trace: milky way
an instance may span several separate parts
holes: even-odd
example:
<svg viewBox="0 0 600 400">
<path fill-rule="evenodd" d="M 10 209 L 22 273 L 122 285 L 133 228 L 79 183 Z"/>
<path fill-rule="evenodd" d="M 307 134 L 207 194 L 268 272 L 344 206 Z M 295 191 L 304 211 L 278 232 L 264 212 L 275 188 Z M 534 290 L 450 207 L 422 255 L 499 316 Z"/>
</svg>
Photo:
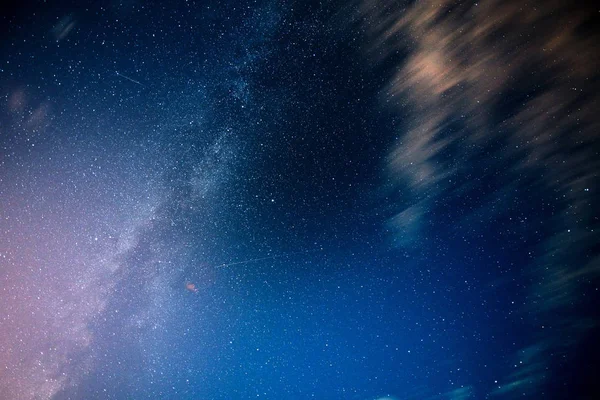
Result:
<svg viewBox="0 0 600 400">
<path fill-rule="evenodd" d="M 0 83 L 0 399 L 196 399 L 269 398 L 373 399 L 592 398 L 599 390 L 594 376 L 598 358 L 598 206 L 594 206 L 598 187 L 598 57 L 597 10 L 560 1 L 414 2 L 359 0 L 348 2 L 229 1 L 167 4 L 132 2 L 29 4 L 7 5 L 2 18 Z"/>
</svg>

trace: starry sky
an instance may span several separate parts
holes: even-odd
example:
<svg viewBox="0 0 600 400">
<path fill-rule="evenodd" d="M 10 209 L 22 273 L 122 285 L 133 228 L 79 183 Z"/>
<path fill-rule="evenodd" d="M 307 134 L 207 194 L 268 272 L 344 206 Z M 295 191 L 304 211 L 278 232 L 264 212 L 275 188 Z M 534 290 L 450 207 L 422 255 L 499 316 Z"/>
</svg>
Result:
<svg viewBox="0 0 600 400">
<path fill-rule="evenodd" d="M 600 390 L 594 371 L 600 368 L 600 313 L 599 181 L 600 161 L 600 57 L 597 6 L 556 0 L 459 2 L 446 0 L 255 1 L 21 1 L 3 2 L 0 19 L 0 398 L 22 400 L 133 399 L 275 399 L 446 400 L 540 398 L 595 398 Z"/>
</svg>

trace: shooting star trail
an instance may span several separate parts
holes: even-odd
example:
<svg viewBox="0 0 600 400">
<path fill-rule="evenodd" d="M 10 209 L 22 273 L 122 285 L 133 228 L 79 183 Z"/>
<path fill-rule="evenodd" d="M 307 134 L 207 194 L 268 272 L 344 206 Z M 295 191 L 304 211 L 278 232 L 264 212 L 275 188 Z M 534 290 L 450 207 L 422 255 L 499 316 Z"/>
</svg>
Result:
<svg viewBox="0 0 600 400">
<path fill-rule="evenodd" d="M 117 71 L 115 71 L 117 76 L 121 77 L 139 85 L 144 86 L 146 86 L 140 82 L 129 77 L 125 75 L 121 74 Z"/>
<path fill-rule="evenodd" d="M 224 268 L 236 265 L 239 265 L 251 263 L 265 260 L 272 259 L 282 258 L 301 254 L 313 253 L 324 250 L 320 248 L 318 249 L 301 251 L 297 252 L 279 254 L 270 256 L 262 257 L 233 262 L 219 264 L 214 266 L 214 268 Z"/>
</svg>

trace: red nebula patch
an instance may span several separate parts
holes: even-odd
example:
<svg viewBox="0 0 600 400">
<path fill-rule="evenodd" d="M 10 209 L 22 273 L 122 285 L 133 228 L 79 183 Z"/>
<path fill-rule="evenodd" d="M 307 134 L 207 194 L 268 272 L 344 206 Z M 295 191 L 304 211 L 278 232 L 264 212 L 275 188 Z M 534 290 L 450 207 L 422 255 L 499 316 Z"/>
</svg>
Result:
<svg viewBox="0 0 600 400">
<path fill-rule="evenodd" d="M 190 282 L 186 282 L 186 286 L 185 284 L 186 289 L 194 293 L 197 293 L 198 291 L 198 289 L 194 283 Z"/>
</svg>

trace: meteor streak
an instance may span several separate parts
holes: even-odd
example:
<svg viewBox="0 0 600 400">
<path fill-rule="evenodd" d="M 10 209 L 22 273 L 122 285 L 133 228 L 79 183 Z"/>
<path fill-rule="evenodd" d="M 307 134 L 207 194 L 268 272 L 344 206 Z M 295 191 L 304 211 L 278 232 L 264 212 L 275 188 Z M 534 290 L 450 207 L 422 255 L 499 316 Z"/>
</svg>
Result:
<svg viewBox="0 0 600 400">
<path fill-rule="evenodd" d="M 121 74 L 117 71 L 115 71 L 117 76 L 121 77 L 139 85 L 144 86 L 146 86 L 140 82 L 129 77 L 125 75 Z"/>
<path fill-rule="evenodd" d="M 321 247 L 320 249 L 308 250 L 296 252 L 278 254 L 276 255 L 262 257 L 233 262 L 226 263 L 220 264 L 213 266 L 216 268 L 223 268 L 231 266 L 238 265 L 246 264 L 260 261 L 264 260 L 282 258 L 291 256 L 295 255 L 312 253 L 324 250 Z"/>
</svg>

